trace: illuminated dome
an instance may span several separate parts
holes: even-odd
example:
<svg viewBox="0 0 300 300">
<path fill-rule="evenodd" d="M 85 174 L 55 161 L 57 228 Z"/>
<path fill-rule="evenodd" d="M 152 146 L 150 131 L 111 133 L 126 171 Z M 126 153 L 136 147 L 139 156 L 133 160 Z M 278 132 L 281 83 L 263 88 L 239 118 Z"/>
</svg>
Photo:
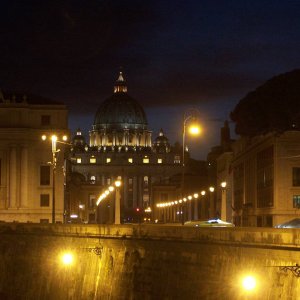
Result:
<svg viewBox="0 0 300 300">
<path fill-rule="evenodd" d="M 72 141 L 73 145 L 78 146 L 84 146 L 86 144 L 84 136 L 83 136 L 81 131 L 79 127 L 76 132 L 76 134 L 73 138 Z"/>
<path fill-rule="evenodd" d="M 76 132 L 76 135 L 72 138 L 72 142 L 73 148 L 72 146 L 72 151 L 79 152 L 77 151 L 81 152 L 84 151 L 86 146 L 87 146 L 85 138 L 82 134 L 82 132 L 79 127 Z"/>
<path fill-rule="evenodd" d="M 95 116 L 93 130 L 105 129 L 147 129 L 147 120 L 146 115 L 141 105 L 135 100 L 127 94 L 127 87 L 121 71 L 119 77 L 114 88 L 114 94 L 103 102 L 99 107 L 97 111 Z"/>
<path fill-rule="evenodd" d="M 165 136 L 163 130 L 161 129 L 158 137 L 156 137 L 154 144 L 154 151 L 157 153 L 165 153 L 170 152 L 170 146 L 168 138 Z"/>
<path fill-rule="evenodd" d="M 106 151 L 110 148 L 113 152 L 117 146 L 118 151 L 128 151 L 128 149 L 134 149 L 151 148 L 152 144 L 151 137 L 152 132 L 147 129 L 148 125 L 146 115 L 141 105 L 135 100 L 127 94 L 127 87 L 121 71 L 114 87 L 114 94 L 103 102 L 99 107 L 96 113 L 93 126 L 90 132 L 90 146 L 98 147 L 98 150 Z"/>
</svg>

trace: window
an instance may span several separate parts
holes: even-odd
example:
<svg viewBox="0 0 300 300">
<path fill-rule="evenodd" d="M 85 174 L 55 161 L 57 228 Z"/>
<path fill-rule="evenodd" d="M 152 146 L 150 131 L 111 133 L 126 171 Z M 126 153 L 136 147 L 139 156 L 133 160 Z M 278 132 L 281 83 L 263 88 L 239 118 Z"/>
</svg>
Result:
<svg viewBox="0 0 300 300">
<path fill-rule="evenodd" d="M 244 194 L 244 164 L 242 163 L 233 168 L 233 184 L 234 204 L 234 208 L 237 209 L 241 209 L 243 204 Z"/>
<path fill-rule="evenodd" d="M 158 158 L 158 162 L 157 160 L 158 164 L 160 164 L 162 163 L 162 159 L 160 158 Z"/>
<path fill-rule="evenodd" d="M 143 199 L 144 207 L 148 206 L 149 202 L 149 193 L 145 192 L 143 195 Z"/>
<path fill-rule="evenodd" d="M 262 216 L 257 216 L 257 227 L 262 227 L 263 225 L 263 221 Z"/>
<path fill-rule="evenodd" d="M 90 182 L 91 184 L 95 184 L 96 180 L 96 176 L 92 175 L 91 177 L 90 175 Z"/>
<path fill-rule="evenodd" d="M 50 185 L 50 166 L 40 166 L 40 185 Z"/>
<path fill-rule="evenodd" d="M 90 196 L 89 194 L 89 203 L 88 201 L 89 205 L 89 208 L 94 208 L 96 203 L 96 196 L 91 194 Z"/>
<path fill-rule="evenodd" d="M 299 210 L 300 206 L 300 195 L 293 195 L 293 208 L 298 208 Z"/>
<path fill-rule="evenodd" d="M 257 220 L 256 221 L 257 223 L 257 227 L 273 227 L 273 216 L 271 215 L 266 215 L 264 216 L 257 216 Z M 244 227 L 244 224 L 243 225 Z"/>
<path fill-rule="evenodd" d="M 96 221 L 96 217 L 94 213 L 90 213 L 89 216 L 89 222 L 95 222 Z"/>
<path fill-rule="evenodd" d="M 97 163 L 96 162 L 96 158 L 95 157 L 91 157 L 90 159 L 90 163 L 93 164 Z"/>
<path fill-rule="evenodd" d="M 176 164 L 180 164 L 180 155 L 175 155 L 174 158 L 174 163 Z"/>
<path fill-rule="evenodd" d="M 107 185 L 110 185 L 111 183 L 111 178 L 107 178 Z"/>
<path fill-rule="evenodd" d="M 257 153 L 257 191 L 257 208 L 269 207 L 273 207 L 273 182 L 274 174 L 273 176 L 274 170 L 274 151 L 273 146 L 271 146 Z"/>
<path fill-rule="evenodd" d="M 76 161 L 79 165 L 80 164 L 82 163 L 82 159 L 81 158 L 77 158 Z"/>
<path fill-rule="evenodd" d="M 128 178 L 128 192 L 131 193 L 133 192 L 133 178 Z"/>
<path fill-rule="evenodd" d="M 111 162 L 111 158 L 106 158 L 106 163 L 110 163 Z"/>
<path fill-rule="evenodd" d="M 300 168 L 296 167 L 294 167 L 293 170 L 293 186 L 300 186 Z"/>
<path fill-rule="evenodd" d="M 144 186 L 148 186 L 149 177 L 148 176 L 144 176 Z"/>
<path fill-rule="evenodd" d="M 132 158 L 128 158 L 128 162 L 131 163 L 133 163 L 133 159 Z"/>
<path fill-rule="evenodd" d="M 49 126 L 51 122 L 51 118 L 50 115 L 42 115 L 41 118 L 41 126 Z"/>
<path fill-rule="evenodd" d="M 143 163 L 146 164 L 150 163 L 149 162 L 149 159 L 146 155 L 143 159 Z"/>
<path fill-rule="evenodd" d="M 49 207 L 49 194 L 41 194 L 40 197 L 40 206 L 43 207 Z"/>
<path fill-rule="evenodd" d="M 273 227 L 273 217 L 270 215 L 269 215 L 265 217 L 265 226 L 268 227 Z"/>
</svg>

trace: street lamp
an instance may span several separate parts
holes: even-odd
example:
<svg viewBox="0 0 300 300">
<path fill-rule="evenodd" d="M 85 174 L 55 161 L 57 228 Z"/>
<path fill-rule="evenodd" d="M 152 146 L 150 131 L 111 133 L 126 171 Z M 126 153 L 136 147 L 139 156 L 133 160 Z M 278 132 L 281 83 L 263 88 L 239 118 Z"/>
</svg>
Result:
<svg viewBox="0 0 300 300">
<path fill-rule="evenodd" d="M 183 122 L 182 144 L 182 193 L 182 197 L 184 196 L 185 184 L 185 164 L 186 132 L 188 128 L 188 133 L 192 135 L 197 135 L 201 134 L 201 128 L 198 121 L 199 119 L 199 111 L 196 109 L 191 109 L 184 113 Z M 184 219 L 185 219 L 184 215 L 185 213 L 184 209 L 184 205 L 182 205 L 181 212 L 182 222 L 182 226 L 184 223 Z"/>
<path fill-rule="evenodd" d="M 209 197 L 210 201 L 209 217 L 210 219 L 214 218 L 214 209 L 215 211 L 214 204 L 214 193 L 213 195 L 215 188 L 212 186 L 209 187 L 210 195 Z"/>
<path fill-rule="evenodd" d="M 115 185 L 115 191 L 116 189 L 115 198 L 115 224 L 120 224 L 120 197 L 121 199 L 120 191 L 121 181 L 119 177 L 114 183 Z"/>
<path fill-rule="evenodd" d="M 253 291 L 256 287 L 256 279 L 255 277 L 251 275 L 248 275 L 242 278 L 242 286 L 245 291 Z"/>
<path fill-rule="evenodd" d="M 226 221 L 227 217 L 227 209 L 226 204 L 227 206 L 226 201 L 227 203 L 226 198 L 227 198 L 226 195 L 226 188 L 227 184 L 226 181 L 222 181 L 220 185 L 221 185 L 221 220 L 222 220 Z"/>
<path fill-rule="evenodd" d="M 208 206 L 206 202 L 207 202 L 206 199 L 206 191 L 204 190 L 203 189 L 200 193 L 203 199 L 201 202 L 201 208 L 200 215 L 200 219 L 208 217 L 207 216 L 206 212 L 207 210 L 207 206 Z"/>
<path fill-rule="evenodd" d="M 65 135 L 62 136 L 62 141 L 58 140 L 58 139 L 57 135 L 53 134 L 50 138 L 52 143 L 52 182 L 52 224 L 56 223 L 55 222 L 55 197 L 55 186 L 57 158 L 56 154 L 61 151 L 59 150 L 61 149 L 57 149 L 57 143 L 66 144 L 68 137 Z M 42 140 L 45 141 L 47 140 L 47 136 L 46 135 L 42 135 Z"/>
<path fill-rule="evenodd" d="M 70 252 L 64 252 L 66 253 L 62 253 L 60 259 L 61 257 L 61 261 L 63 265 L 68 266 L 72 265 L 74 261 L 74 258 L 72 253 Z"/>
</svg>

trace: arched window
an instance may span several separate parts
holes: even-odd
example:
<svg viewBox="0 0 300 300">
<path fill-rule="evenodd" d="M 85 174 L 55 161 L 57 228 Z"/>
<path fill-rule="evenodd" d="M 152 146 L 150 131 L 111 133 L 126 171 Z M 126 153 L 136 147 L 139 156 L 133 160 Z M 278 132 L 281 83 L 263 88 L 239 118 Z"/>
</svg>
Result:
<svg viewBox="0 0 300 300">
<path fill-rule="evenodd" d="M 92 175 L 91 177 L 90 175 L 90 182 L 91 184 L 95 184 L 96 180 L 96 176 Z"/>
</svg>

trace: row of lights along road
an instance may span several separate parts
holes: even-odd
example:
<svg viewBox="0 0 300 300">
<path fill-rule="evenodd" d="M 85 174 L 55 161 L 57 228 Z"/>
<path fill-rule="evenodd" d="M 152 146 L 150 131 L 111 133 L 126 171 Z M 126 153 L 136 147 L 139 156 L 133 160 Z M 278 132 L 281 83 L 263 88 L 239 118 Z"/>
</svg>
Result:
<svg viewBox="0 0 300 300">
<path fill-rule="evenodd" d="M 159 204 L 155 205 L 159 208 L 167 207 L 175 205 L 179 205 L 183 203 L 185 203 L 194 199 L 198 199 L 199 198 L 199 194 L 197 193 L 192 194 L 194 195 L 190 195 L 181 199 L 173 201 L 157 203 Z M 206 195 L 206 191 L 204 190 L 200 192 L 201 196 L 205 196 Z M 226 188 L 226 182 L 222 182 L 221 185 L 222 188 Z M 214 192 L 215 188 L 211 186 L 209 189 L 210 192 Z"/>
</svg>

